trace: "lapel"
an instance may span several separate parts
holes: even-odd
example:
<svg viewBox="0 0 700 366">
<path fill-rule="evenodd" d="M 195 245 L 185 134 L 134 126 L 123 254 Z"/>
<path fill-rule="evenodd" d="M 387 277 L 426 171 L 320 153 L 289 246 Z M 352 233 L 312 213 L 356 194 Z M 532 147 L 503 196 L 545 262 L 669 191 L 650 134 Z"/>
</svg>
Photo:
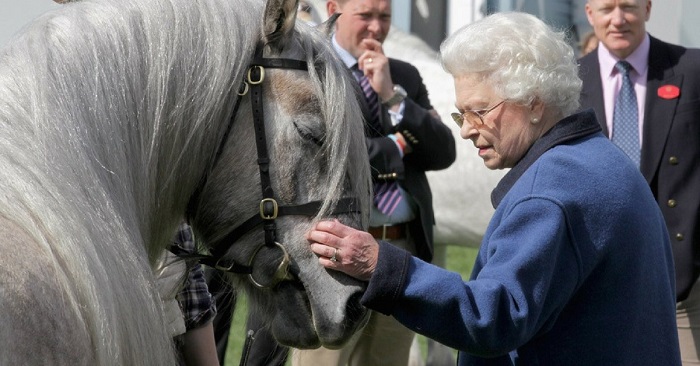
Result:
<svg viewBox="0 0 700 366">
<path fill-rule="evenodd" d="M 647 181 L 651 182 L 662 157 L 668 135 L 672 125 L 675 111 L 679 98 L 665 99 L 658 96 L 659 88 L 666 85 L 673 85 L 682 90 L 683 74 L 676 75 L 673 64 L 669 57 L 670 53 L 665 44 L 659 40 L 651 37 L 648 66 L 647 86 L 643 132 L 643 146 L 641 158 L 640 169 Z"/>
<path fill-rule="evenodd" d="M 393 129 L 393 124 L 392 126 L 391 118 L 389 114 L 388 109 L 383 106 L 380 101 L 380 123 L 383 129 L 383 133 L 382 136 L 386 136 L 386 135 L 390 134 Z"/>
<path fill-rule="evenodd" d="M 600 69 L 597 52 L 592 52 L 581 60 L 579 73 L 582 80 L 585 80 L 582 87 L 580 101 L 581 106 L 587 106 L 595 111 L 596 117 L 601 126 L 603 133 L 609 137 L 602 90 L 602 85 Z"/>
</svg>

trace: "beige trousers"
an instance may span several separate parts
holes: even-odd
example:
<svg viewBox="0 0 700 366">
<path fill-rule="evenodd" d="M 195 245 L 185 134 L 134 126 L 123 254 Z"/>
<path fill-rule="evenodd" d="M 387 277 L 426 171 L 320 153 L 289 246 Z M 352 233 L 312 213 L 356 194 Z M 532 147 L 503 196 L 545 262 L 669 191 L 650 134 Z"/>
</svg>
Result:
<svg viewBox="0 0 700 366">
<path fill-rule="evenodd" d="M 680 346 L 682 365 L 700 365 L 700 357 L 699 353 L 700 347 L 700 278 L 693 286 L 687 298 L 677 304 L 676 312 L 677 324 Z"/>
<path fill-rule="evenodd" d="M 400 324 L 392 317 L 373 311 L 370 316 L 370 320 L 363 330 L 359 331 L 343 348 L 336 350 L 321 348 L 313 350 L 293 350 L 291 354 L 292 366 L 407 366 L 411 346 L 415 333 Z"/>
</svg>

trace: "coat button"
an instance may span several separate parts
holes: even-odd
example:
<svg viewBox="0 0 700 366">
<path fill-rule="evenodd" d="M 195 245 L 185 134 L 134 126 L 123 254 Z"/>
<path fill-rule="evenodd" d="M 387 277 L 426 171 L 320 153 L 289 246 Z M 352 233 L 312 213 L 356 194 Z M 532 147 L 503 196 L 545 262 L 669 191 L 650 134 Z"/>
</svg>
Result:
<svg viewBox="0 0 700 366">
<path fill-rule="evenodd" d="M 672 165 L 677 165 L 678 163 L 678 158 L 674 156 L 671 156 L 668 161 Z"/>
<path fill-rule="evenodd" d="M 683 241 L 684 239 L 684 238 L 683 234 L 679 233 L 678 232 L 675 236 L 676 240 L 679 241 Z"/>
<path fill-rule="evenodd" d="M 676 207 L 677 203 L 674 199 L 669 199 L 667 203 L 668 207 L 672 208 Z"/>
</svg>

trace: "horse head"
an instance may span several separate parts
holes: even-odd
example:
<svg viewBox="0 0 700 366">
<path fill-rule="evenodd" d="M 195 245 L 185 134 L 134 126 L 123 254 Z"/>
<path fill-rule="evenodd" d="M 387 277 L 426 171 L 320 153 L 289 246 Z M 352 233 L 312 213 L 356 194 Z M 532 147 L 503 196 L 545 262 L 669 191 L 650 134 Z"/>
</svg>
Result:
<svg viewBox="0 0 700 366">
<path fill-rule="evenodd" d="M 295 22 L 296 0 L 271 0 L 265 9 L 258 0 L 85 0 L 68 3 L 28 24 L 0 53 L 0 231 L 2 235 L 0 265 L 0 364 L 113 365 L 173 365 L 175 356 L 152 266 L 170 243 L 186 211 L 199 239 L 231 269 L 235 263 L 250 269 L 250 274 L 231 274 L 229 278 L 248 290 L 252 308 L 265 313 L 279 342 L 299 347 L 339 346 L 361 325 L 366 313 L 357 301 L 365 285 L 340 274 L 322 269 L 303 236 L 316 220 L 333 217 L 357 227 L 366 226 L 369 201 L 369 170 L 361 120 L 352 83 L 325 37 L 311 28 Z M 224 239 L 256 213 L 264 222 L 229 244 Z M 265 139 L 254 131 L 264 126 Z M 297 65 L 288 70 L 275 65 Z M 264 145 L 266 156 L 257 154 Z"/>
<path fill-rule="evenodd" d="M 337 60 L 326 36 L 303 24 L 295 22 L 297 1 L 268 1 L 256 51 L 238 91 L 231 124 L 207 177 L 190 205 L 189 216 L 198 238 L 209 245 L 217 257 L 213 263 L 220 269 L 243 273 L 229 275 L 237 287 L 246 289 L 252 311 L 260 311 L 269 322 L 275 338 L 281 343 L 300 348 L 340 346 L 362 325 L 367 313 L 359 303 L 365 284 L 338 272 L 330 272 L 319 265 L 317 258 L 309 249 L 303 234 L 320 218 L 334 218 L 355 227 L 366 227 L 369 190 L 368 163 L 360 113 L 355 103 L 352 84 L 343 65 Z"/>
</svg>

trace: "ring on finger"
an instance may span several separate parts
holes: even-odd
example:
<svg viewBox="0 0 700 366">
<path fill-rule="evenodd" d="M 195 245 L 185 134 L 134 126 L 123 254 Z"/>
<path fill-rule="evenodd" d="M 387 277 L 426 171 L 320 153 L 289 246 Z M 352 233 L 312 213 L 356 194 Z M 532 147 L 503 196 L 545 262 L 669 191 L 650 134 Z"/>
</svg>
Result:
<svg viewBox="0 0 700 366">
<path fill-rule="evenodd" d="M 334 249 L 333 255 L 328 259 L 333 262 L 337 262 L 338 258 L 337 260 L 337 254 L 338 250 L 339 249 L 335 248 Z"/>
</svg>

